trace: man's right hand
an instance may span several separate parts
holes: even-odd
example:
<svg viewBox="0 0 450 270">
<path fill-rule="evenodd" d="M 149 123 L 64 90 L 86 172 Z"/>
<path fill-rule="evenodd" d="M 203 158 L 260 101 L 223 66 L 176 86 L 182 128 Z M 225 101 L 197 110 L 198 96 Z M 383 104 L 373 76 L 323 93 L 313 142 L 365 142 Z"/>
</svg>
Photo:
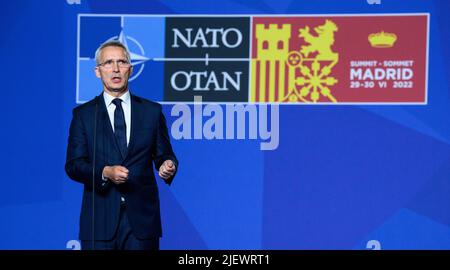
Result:
<svg viewBox="0 0 450 270">
<path fill-rule="evenodd" d="M 128 176 L 129 170 L 125 167 L 118 165 L 114 165 L 116 166 L 105 166 L 103 170 L 103 176 L 111 181 L 116 184 L 121 184 L 125 183 L 128 179 Z"/>
</svg>

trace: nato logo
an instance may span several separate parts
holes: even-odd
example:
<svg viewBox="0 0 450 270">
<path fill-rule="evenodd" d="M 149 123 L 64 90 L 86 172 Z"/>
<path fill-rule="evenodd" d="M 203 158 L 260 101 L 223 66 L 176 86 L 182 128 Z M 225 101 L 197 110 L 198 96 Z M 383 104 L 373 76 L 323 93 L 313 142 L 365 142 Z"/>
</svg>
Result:
<svg viewBox="0 0 450 270">
<path fill-rule="evenodd" d="M 103 87 L 101 81 L 95 75 L 94 70 L 96 65 L 95 56 L 96 49 L 103 43 L 110 40 L 118 40 L 126 46 L 130 53 L 133 72 L 130 78 L 129 87 L 132 93 L 157 101 L 162 101 L 163 97 L 163 75 L 164 63 L 159 60 L 164 58 L 165 28 L 165 22 L 163 17 L 145 17 L 129 15 L 125 16 L 80 14 L 78 18 L 77 76 L 76 103 L 83 103 L 88 101 L 101 93 Z"/>
</svg>

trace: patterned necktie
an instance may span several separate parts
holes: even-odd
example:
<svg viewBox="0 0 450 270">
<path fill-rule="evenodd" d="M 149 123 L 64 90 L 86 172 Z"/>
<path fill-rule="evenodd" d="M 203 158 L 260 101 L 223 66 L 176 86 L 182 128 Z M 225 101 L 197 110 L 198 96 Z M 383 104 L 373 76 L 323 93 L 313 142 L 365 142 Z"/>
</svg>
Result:
<svg viewBox="0 0 450 270">
<path fill-rule="evenodd" d="M 126 126 L 125 118 L 124 116 L 124 112 L 121 104 L 122 100 L 118 98 L 115 98 L 112 102 L 115 104 L 116 108 L 114 112 L 114 131 L 117 142 L 121 153 L 124 159 L 127 154 L 128 149 L 127 147 Z"/>
</svg>

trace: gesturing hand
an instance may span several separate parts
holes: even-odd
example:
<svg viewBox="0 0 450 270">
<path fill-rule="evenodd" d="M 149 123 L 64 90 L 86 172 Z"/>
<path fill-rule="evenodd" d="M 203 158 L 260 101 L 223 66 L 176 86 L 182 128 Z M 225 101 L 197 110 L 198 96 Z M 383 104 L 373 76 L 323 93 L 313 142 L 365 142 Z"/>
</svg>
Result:
<svg viewBox="0 0 450 270">
<path fill-rule="evenodd" d="M 127 168 L 122 166 L 117 165 L 115 166 L 105 166 L 103 170 L 103 176 L 107 178 L 111 181 L 116 184 L 121 184 L 125 183 L 128 179 L 128 175 L 129 171 Z"/>
<path fill-rule="evenodd" d="M 176 168 L 176 167 L 172 160 L 167 160 L 160 166 L 159 171 L 159 175 L 162 179 L 166 180 L 175 174 Z"/>
</svg>

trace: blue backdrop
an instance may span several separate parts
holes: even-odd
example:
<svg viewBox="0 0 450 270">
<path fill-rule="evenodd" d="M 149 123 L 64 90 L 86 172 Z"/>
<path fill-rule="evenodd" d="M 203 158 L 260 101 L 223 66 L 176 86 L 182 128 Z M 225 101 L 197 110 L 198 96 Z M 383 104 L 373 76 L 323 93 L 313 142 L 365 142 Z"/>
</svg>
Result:
<svg viewBox="0 0 450 270">
<path fill-rule="evenodd" d="M 171 140 L 180 162 L 180 170 L 172 186 L 168 187 L 159 181 L 161 199 L 163 230 L 161 249 L 365 249 L 370 248 L 393 249 L 450 249 L 450 112 L 449 79 L 450 44 L 449 1 L 382 0 L 372 5 L 365 0 L 331 1 L 302 1 L 286 0 L 244 1 L 240 0 L 208 1 L 187 1 L 95 0 L 2 1 L 0 11 L 2 97 L 0 142 L 1 146 L 0 249 L 57 249 L 76 248 L 77 238 L 82 186 L 68 179 L 64 171 L 65 154 L 72 109 L 79 103 L 102 91 L 98 81 L 98 88 L 78 92 L 88 81 L 79 82 L 77 74 L 90 69 L 89 63 L 79 64 L 80 53 L 91 48 L 77 47 L 80 41 L 79 14 L 335 14 L 368 13 L 430 13 L 428 101 L 427 105 L 403 105 L 279 106 L 279 147 L 272 151 L 260 151 L 260 140 L 243 139 L 225 140 Z M 134 86 L 132 81 L 131 88 L 136 94 L 156 100 L 163 100 L 160 93 Z M 156 54 L 146 57 L 157 57 L 164 49 L 156 36 L 146 41 Z M 163 104 L 169 127 L 178 119 L 170 114 L 174 104 Z M 154 76 L 163 76 L 162 68 L 153 62 L 147 64 Z M 111 23 L 104 20 L 105 25 L 97 24 L 98 28 L 119 34 L 120 29 L 109 28 Z M 134 83 L 162 88 L 162 80 Z M 140 21 L 131 22 L 136 30 Z M 99 42 L 105 40 L 97 31 Z"/>
</svg>

